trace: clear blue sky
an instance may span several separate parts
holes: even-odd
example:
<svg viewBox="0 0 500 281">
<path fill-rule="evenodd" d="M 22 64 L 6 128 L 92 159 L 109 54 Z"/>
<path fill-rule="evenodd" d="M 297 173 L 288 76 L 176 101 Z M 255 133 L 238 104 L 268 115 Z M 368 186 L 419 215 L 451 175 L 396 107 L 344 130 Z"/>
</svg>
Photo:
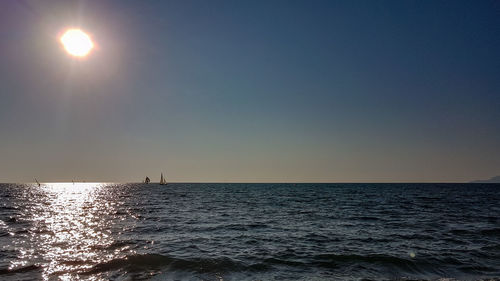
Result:
<svg viewBox="0 0 500 281">
<path fill-rule="evenodd" d="M 170 181 L 260 181 L 338 182 L 401 181 L 466 181 L 500 174 L 500 1 L 132 1 L 12 1 L 0 1 L 0 182 L 45 181 L 85 180 L 90 181 L 139 181 L 148 174 L 155 181 L 163 171 Z M 92 35 L 97 47 L 84 61 L 71 58 L 60 46 L 58 36 L 66 27 L 80 27 Z"/>
</svg>

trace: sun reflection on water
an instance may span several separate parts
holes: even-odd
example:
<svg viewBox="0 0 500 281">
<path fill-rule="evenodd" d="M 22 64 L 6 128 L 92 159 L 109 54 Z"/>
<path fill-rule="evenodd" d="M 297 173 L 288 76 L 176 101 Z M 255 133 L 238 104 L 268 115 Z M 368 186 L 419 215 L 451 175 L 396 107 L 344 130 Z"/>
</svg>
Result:
<svg viewBox="0 0 500 281">
<path fill-rule="evenodd" d="M 96 264 L 108 261 L 114 258 L 121 257 L 121 253 L 128 247 L 115 248 L 111 251 L 108 247 L 114 243 L 112 232 L 114 219 L 117 215 L 121 203 L 117 200 L 110 200 L 106 187 L 110 184 L 100 183 L 46 183 L 37 188 L 37 195 L 27 199 L 32 201 L 24 211 L 24 218 L 31 223 L 27 233 L 27 237 L 19 237 L 15 246 L 18 253 L 18 259 L 10 263 L 10 269 L 14 269 L 27 266 L 31 264 L 40 266 L 43 280 L 49 280 L 56 276 L 60 279 L 74 280 L 78 278 L 78 274 L 90 269 Z"/>
</svg>

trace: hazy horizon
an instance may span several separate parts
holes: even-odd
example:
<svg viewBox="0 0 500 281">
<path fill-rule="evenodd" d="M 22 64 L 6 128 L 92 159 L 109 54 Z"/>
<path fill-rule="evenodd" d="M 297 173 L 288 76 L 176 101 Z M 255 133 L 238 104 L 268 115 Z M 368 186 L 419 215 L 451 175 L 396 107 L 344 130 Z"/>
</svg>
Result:
<svg viewBox="0 0 500 281">
<path fill-rule="evenodd" d="M 1 63 L 0 68 L 0 182 L 71 181 L 139 182 L 146 176 L 157 182 L 162 171 L 170 182 L 466 182 L 500 175 L 500 22 L 498 1 L 312 1 L 213 1 L 53 1 L 1 1 L 0 6 Z M 82 60 L 68 55 L 60 45 L 58 36 L 68 27 L 78 27 L 90 34 L 96 49 Z"/>
</svg>

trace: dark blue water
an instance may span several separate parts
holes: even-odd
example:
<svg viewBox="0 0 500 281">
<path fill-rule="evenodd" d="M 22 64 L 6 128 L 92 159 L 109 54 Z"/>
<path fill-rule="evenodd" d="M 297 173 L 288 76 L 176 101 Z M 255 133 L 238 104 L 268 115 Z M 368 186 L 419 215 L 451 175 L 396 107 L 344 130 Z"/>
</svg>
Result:
<svg viewBox="0 0 500 281">
<path fill-rule="evenodd" d="M 37 186 L 26 184 L 0 184 L 0 280 L 137 280 L 141 279 L 164 280 L 380 280 L 404 279 L 432 280 L 444 278 L 471 280 L 500 277 L 500 185 L 496 184 L 171 184 L 164 186 L 153 184 L 59 184 Z"/>
</svg>

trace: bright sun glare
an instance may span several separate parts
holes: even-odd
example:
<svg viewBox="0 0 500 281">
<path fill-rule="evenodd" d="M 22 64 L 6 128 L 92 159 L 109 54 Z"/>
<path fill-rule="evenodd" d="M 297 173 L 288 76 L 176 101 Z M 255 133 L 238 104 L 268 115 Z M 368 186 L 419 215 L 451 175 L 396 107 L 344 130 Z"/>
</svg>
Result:
<svg viewBox="0 0 500 281">
<path fill-rule="evenodd" d="M 60 41 L 68 53 L 74 56 L 79 57 L 84 57 L 89 54 L 92 49 L 93 49 L 94 45 L 89 35 L 79 29 L 69 29 L 60 37 Z"/>
</svg>

